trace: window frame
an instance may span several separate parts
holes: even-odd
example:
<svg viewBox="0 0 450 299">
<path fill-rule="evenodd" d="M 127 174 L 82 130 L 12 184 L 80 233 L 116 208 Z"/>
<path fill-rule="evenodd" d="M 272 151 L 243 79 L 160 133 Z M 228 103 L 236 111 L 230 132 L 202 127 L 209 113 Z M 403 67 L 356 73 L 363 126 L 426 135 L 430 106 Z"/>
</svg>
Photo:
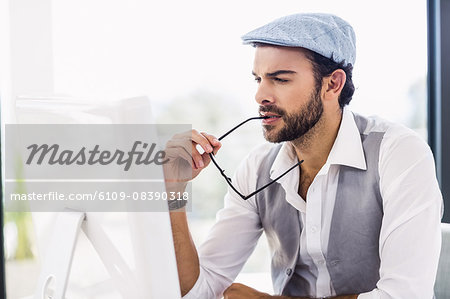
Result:
<svg viewBox="0 0 450 299">
<path fill-rule="evenodd" d="M 450 118 L 444 116 L 450 115 L 450 85 L 443 82 L 450 82 L 450 56 L 442 53 L 450 53 L 450 35 L 440 28 L 450 28 L 450 0 L 427 0 L 428 25 L 428 112 L 428 142 L 436 160 L 436 170 L 444 200 L 444 206 L 450 205 L 450 156 L 445 153 L 450 153 L 450 134 L 445 134 L 450 127 Z M 450 212 L 447 208 L 441 222 L 450 223 Z"/>
</svg>

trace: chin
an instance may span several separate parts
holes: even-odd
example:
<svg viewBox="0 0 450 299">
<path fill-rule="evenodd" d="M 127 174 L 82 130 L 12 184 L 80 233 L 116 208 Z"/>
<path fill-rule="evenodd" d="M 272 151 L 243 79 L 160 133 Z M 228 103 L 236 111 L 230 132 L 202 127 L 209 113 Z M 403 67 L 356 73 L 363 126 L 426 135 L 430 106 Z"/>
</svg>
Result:
<svg viewBox="0 0 450 299">
<path fill-rule="evenodd" d="M 279 137 L 277 133 L 272 126 L 264 126 L 263 133 L 264 137 L 268 142 L 273 143 L 279 143 Z"/>
</svg>

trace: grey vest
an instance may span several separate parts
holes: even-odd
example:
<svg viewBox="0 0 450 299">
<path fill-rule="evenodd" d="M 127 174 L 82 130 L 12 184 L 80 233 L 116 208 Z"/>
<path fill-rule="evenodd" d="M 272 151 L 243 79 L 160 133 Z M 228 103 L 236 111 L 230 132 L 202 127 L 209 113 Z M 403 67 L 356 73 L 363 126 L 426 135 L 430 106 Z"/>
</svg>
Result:
<svg viewBox="0 0 450 299">
<path fill-rule="evenodd" d="M 383 214 L 382 198 L 379 189 L 379 177 L 378 166 L 380 145 L 384 132 L 371 132 L 365 136 L 364 132 L 368 122 L 364 117 L 355 114 L 354 118 L 359 129 L 367 166 L 367 170 L 363 170 L 345 166 L 340 167 L 336 200 L 332 218 L 326 263 L 334 289 L 337 295 L 358 294 L 374 289 L 379 278 L 379 237 Z M 276 182 L 256 195 L 256 202 L 262 225 L 266 234 L 272 255 L 271 267 L 274 290 L 277 294 L 296 296 L 308 296 L 301 279 L 291 279 L 297 267 L 309 267 L 298 262 L 301 226 L 299 218 L 299 211 L 285 200 L 285 190 Z M 266 184 L 270 181 L 270 169 L 282 145 L 273 148 L 258 170 L 257 188 Z M 292 290 L 298 290 L 295 294 Z"/>
</svg>

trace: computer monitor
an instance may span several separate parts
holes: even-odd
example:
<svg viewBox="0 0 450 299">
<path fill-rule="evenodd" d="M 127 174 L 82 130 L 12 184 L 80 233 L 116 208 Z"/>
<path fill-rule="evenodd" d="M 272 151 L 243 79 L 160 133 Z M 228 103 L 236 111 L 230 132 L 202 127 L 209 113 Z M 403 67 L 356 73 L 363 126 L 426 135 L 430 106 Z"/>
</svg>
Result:
<svg viewBox="0 0 450 299">
<path fill-rule="evenodd" d="M 33 212 L 32 216 L 36 239 L 41 271 L 34 294 L 28 294 L 37 299 L 60 287 L 61 275 L 49 279 L 51 273 L 58 273 L 63 266 L 56 262 L 70 257 L 72 237 L 76 233 L 67 287 L 64 294 L 68 298 L 161 298 L 170 299 L 181 298 L 169 215 L 167 210 L 158 212 L 83 212 L 86 218 L 81 218 L 77 211 L 65 212 Z M 149 98 L 139 97 L 117 100 L 100 101 L 91 99 L 87 100 L 56 97 L 39 97 L 21 96 L 16 101 L 17 124 L 153 124 Z M 151 132 L 156 139 L 156 132 Z M 76 228 L 81 223 L 81 230 Z"/>
</svg>

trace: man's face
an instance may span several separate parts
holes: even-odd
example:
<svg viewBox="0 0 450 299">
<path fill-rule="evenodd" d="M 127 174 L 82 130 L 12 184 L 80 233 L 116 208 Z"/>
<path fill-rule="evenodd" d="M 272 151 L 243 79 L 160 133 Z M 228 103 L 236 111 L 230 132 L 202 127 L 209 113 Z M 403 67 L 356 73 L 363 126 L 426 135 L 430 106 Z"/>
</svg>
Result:
<svg viewBox="0 0 450 299">
<path fill-rule="evenodd" d="M 261 115 L 273 117 L 263 120 L 264 136 L 270 142 L 292 141 L 302 137 L 320 120 L 323 112 L 323 108 L 320 93 L 320 87 L 316 88 L 312 64 L 306 57 L 303 49 L 297 48 L 278 47 L 268 46 L 260 46 L 256 48 L 253 73 L 258 84 L 258 88 L 255 98 L 260 106 L 259 111 Z"/>
</svg>

